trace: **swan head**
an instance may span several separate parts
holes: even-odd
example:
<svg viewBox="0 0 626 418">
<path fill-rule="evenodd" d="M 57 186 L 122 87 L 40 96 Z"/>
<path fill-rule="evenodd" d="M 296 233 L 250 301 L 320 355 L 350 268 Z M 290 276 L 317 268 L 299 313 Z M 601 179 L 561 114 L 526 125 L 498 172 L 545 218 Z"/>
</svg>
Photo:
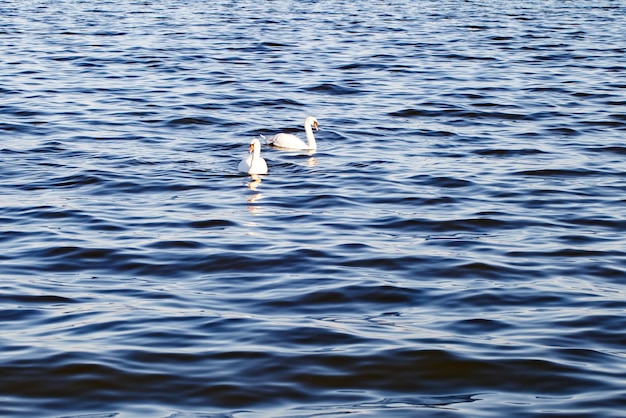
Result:
<svg viewBox="0 0 626 418">
<path fill-rule="evenodd" d="M 305 125 L 308 125 L 313 127 L 317 131 L 319 130 L 318 123 L 317 119 L 316 118 L 312 116 L 308 116 L 305 121 Z"/>
<path fill-rule="evenodd" d="M 253 138 L 250 143 L 249 152 L 250 153 L 252 153 L 255 149 L 259 149 L 259 151 L 261 147 L 260 142 L 257 138 Z"/>
</svg>

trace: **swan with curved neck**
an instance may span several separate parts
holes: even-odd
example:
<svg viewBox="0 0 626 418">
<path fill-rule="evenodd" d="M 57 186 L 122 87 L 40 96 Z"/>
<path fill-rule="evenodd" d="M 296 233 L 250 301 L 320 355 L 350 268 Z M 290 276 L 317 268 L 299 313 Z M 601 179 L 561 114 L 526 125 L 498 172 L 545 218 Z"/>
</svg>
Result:
<svg viewBox="0 0 626 418">
<path fill-rule="evenodd" d="M 253 138 L 251 142 L 248 154 L 239 164 L 238 169 L 240 172 L 244 172 L 250 174 L 267 174 L 268 170 L 266 162 L 261 155 L 261 146 L 260 142 L 257 138 Z"/>
<path fill-rule="evenodd" d="M 266 140 L 267 144 L 277 147 L 290 149 L 313 150 L 318 149 L 313 131 L 313 127 L 317 132 L 318 128 L 318 122 L 316 118 L 312 116 L 309 116 L 305 119 L 304 126 L 307 142 L 304 142 L 303 140 L 292 134 L 284 133 L 280 133 L 268 138 L 262 137 Z"/>
</svg>

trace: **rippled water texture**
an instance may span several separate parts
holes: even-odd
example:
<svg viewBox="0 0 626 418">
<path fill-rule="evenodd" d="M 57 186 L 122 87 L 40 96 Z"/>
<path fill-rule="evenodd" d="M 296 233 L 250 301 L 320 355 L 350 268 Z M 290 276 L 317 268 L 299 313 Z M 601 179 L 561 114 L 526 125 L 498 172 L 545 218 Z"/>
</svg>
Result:
<svg viewBox="0 0 626 418">
<path fill-rule="evenodd" d="M 0 220 L 0 415 L 32 417 L 311 417 L 316 416 L 479 417 L 618 417 L 626 411 L 626 163 L 626 2 L 622 1 L 257 1 L 9 1 L 0 4 L 0 162 L 2 169 Z M 303 135 L 302 123 L 308 114 L 319 119 L 318 150 L 310 153 L 263 147 L 270 173 L 257 179 L 236 172 L 252 137 L 284 131 Z"/>
</svg>

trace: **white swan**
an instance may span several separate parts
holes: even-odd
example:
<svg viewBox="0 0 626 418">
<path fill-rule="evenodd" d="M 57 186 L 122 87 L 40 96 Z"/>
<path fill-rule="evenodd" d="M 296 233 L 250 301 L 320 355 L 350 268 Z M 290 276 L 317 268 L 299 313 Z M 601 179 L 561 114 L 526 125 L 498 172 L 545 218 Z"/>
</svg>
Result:
<svg viewBox="0 0 626 418">
<path fill-rule="evenodd" d="M 313 132 L 312 128 L 315 128 L 316 132 L 318 129 L 318 122 L 316 118 L 312 116 L 308 116 L 305 120 L 304 125 L 307 141 L 305 142 L 293 134 L 280 133 L 266 139 L 262 134 L 261 137 L 265 140 L 267 144 L 277 147 L 292 149 L 313 150 L 317 149 L 316 141 Z"/>
<path fill-rule="evenodd" d="M 256 137 L 251 141 L 248 155 L 239 163 L 238 168 L 239 172 L 244 172 L 250 174 L 267 174 L 268 168 L 265 160 L 260 156 L 261 150 L 261 146 L 260 142 Z"/>
</svg>

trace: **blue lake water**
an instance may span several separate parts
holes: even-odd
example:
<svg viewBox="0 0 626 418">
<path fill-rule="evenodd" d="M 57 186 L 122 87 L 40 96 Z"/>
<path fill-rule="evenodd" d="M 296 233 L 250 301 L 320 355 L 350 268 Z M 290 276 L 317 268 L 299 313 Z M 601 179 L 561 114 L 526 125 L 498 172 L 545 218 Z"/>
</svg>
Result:
<svg viewBox="0 0 626 418">
<path fill-rule="evenodd" d="M 0 4 L 0 226 L 0 415 L 8 417 L 469 417 L 618 417 L 626 411 L 626 1 L 432 1 L 147 1 L 9 0 Z M 236 171 L 252 137 L 284 131 L 304 136 L 302 124 L 307 115 L 316 115 L 320 125 L 315 153 L 262 147 L 270 172 L 256 179 Z"/>
</svg>

